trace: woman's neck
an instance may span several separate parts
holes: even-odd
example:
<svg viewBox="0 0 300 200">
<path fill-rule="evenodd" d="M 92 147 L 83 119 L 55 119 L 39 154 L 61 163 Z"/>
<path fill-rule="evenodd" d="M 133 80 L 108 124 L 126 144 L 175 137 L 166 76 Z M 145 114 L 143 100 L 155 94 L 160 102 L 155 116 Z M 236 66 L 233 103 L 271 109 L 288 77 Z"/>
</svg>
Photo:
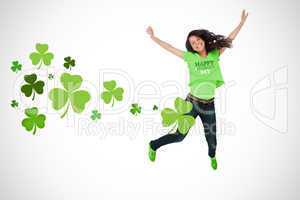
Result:
<svg viewBox="0 0 300 200">
<path fill-rule="evenodd" d="M 204 50 L 202 51 L 197 53 L 202 57 L 205 58 L 207 57 L 207 53 L 206 50 Z"/>
</svg>

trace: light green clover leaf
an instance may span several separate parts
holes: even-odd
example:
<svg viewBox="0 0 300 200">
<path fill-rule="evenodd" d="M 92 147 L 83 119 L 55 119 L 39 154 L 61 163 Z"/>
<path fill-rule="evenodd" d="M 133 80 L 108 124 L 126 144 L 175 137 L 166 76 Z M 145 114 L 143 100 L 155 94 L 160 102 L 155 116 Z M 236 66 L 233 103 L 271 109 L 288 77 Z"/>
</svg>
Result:
<svg viewBox="0 0 300 200">
<path fill-rule="evenodd" d="M 44 114 L 38 114 L 38 108 L 36 107 L 31 107 L 33 108 L 29 108 L 25 109 L 25 115 L 28 117 L 22 120 L 22 126 L 28 131 L 29 131 L 33 130 L 33 135 L 35 135 L 37 128 L 43 128 L 45 127 L 45 123 L 46 117 Z"/>
<path fill-rule="evenodd" d="M 114 105 L 114 100 L 121 101 L 122 101 L 123 97 L 124 89 L 120 87 L 116 87 L 116 81 L 114 80 L 110 80 L 112 81 L 106 81 L 103 83 L 103 87 L 107 90 L 101 93 L 101 98 L 103 99 L 104 103 L 109 104 L 112 100 L 112 108 Z"/>
<path fill-rule="evenodd" d="M 52 100 L 52 106 L 55 110 L 59 110 L 63 108 L 67 103 L 67 107 L 66 109 L 61 116 L 62 119 L 67 113 L 70 105 L 72 106 L 74 112 L 77 113 L 81 113 L 84 111 L 86 103 L 90 101 L 91 97 L 88 91 L 84 90 L 77 90 L 81 87 L 82 81 L 83 81 L 81 76 L 79 75 L 72 75 L 68 73 L 63 73 L 60 78 L 61 84 L 62 84 L 64 89 L 59 88 L 55 88 L 51 89 L 48 95 L 49 99 Z"/>
<path fill-rule="evenodd" d="M 175 110 L 174 110 L 170 108 L 166 108 L 161 111 L 162 121 L 162 123 L 164 127 L 168 127 L 174 124 L 173 128 L 170 132 L 175 129 L 176 125 L 178 129 L 178 131 L 182 134 L 186 134 L 191 127 L 195 124 L 195 120 L 193 116 L 189 115 L 185 115 L 188 113 L 192 110 L 192 103 L 185 100 L 179 97 L 177 97 L 174 102 Z"/>
<path fill-rule="evenodd" d="M 98 110 L 94 109 L 96 110 L 93 110 L 91 115 L 90 118 L 95 121 L 96 121 L 101 118 L 101 114 Z"/>
<path fill-rule="evenodd" d="M 47 66 L 49 66 L 51 64 L 51 60 L 54 58 L 54 54 L 50 52 L 46 52 L 48 51 L 48 45 L 46 44 L 42 44 L 38 43 L 37 42 L 36 47 L 37 52 L 32 52 L 29 57 L 31 60 L 33 65 L 37 65 L 39 64 L 38 68 L 39 70 L 42 65 L 43 64 Z"/>
</svg>

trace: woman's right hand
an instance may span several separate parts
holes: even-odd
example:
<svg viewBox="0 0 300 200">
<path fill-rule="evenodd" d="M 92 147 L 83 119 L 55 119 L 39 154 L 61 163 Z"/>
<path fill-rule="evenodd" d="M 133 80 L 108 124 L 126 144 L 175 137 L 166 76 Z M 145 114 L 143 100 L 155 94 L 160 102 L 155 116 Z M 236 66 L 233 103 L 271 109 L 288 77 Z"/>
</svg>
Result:
<svg viewBox="0 0 300 200">
<path fill-rule="evenodd" d="M 154 32 L 151 26 L 148 26 L 147 30 L 145 31 L 151 36 L 149 37 L 153 37 L 154 36 Z"/>
<path fill-rule="evenodd" d="M 174 47 L 168 43 L 159 39 L 160 38 L 155 37 L 154 34 L 153 30 L 151 26 L 148 26 L 146 31 L 150 36 L 152 40 L 168 51 L 181 58 L 183 58 L 183 51 L 181 51 L 181 50 Z"/>
</svg>

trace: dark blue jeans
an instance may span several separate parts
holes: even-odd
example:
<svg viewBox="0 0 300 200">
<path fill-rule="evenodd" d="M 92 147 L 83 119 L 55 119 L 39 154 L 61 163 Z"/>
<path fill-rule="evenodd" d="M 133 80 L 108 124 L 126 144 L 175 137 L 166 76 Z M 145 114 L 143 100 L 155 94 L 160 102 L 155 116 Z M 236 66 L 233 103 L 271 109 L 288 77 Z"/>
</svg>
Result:
<svg viewBox="0 0 300 200">
<path fill-rule="evenodd" d="M 198 115 L 201 119 L 204 129 L 206 140 L 208 144 L 208 154 L 210 157 L 214 157 L 215 155 L 217 143 L 216 136 L 216 120 L 215 109 L 214 100 L 209 103 L 204 103 L 197 100 L 197 98 L 192 98 L 188 95 L 185 100 L 190 102 L 194 105 L 193 106 L 192 110 L 188 113 L 185 115 L 191 115 L 196 119 Z M 185 137 L 187 134 L 184 135 L 180 133 L 177 128 L 176 133 L 167 134 L 155 140 L 150 141 L 150 145 L 153 150 L 157 150 L 160 147 L 164 145 L 177 142 L 181 142 Z"/>
</svg>

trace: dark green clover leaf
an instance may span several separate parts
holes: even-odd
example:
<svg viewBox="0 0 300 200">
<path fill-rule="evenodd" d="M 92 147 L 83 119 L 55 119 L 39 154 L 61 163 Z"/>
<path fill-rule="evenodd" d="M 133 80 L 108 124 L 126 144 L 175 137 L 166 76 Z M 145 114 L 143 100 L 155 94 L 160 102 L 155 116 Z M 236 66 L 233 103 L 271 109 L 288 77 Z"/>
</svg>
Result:
<svg viewBox="0 0 300 200">
<path fill-rule="evenodd" d="M 154 111 L 158 110 L 158 109 L 157 105 L 154 105 L 152 109 Z"/>
<path fill-rule="evenodd" d="M 59 110 L 63 108 L 67 104 L 66 110 L 64 112 L 61 116 L 62 119 L 67 113 L 70 105 L 70 103 L 72 107 L 74 112 L 78 113 L 82 113 L 84 111 L 86 103 L 91 99 L 91 97 L 88 91 L 82 90 L 77 90 L 81 87 L 82 81 L 83 81 L 81 76 L 79 75 L 72 75 L 68 73 L 63 73 L 60 78 L 61 84 L 63 85 L 64 89 L 59 88 L 55 88 L 51 89 L 48 95 L 50 100 L 52 100 L 52 106 L 55 110 Z"/>
<path fill-rule="evenodd" d="M 44 114 L 38 114 L 38 108 L 34 107 L 30 108 L 25 109 L 25 115 L 28 117 L 22 120 L 22 126 L 28 131 L 32 131 L 33 129 L 33 135 L 35 135 L 37 128 L 41 128 L 40 129 L 45 127 L 45 123 L 46 117 Z"/>
<path fill-rule="evenodd" d="M 161 113 L 163 126 L 166 127 L 171 126 L 173 123 L 174 125 L 171 131 L 175 129 L 176 125 L 178 129 L 178 131 L 182 134 L 186 134 L 191 127 L 195 124 L 195 120 L 193 116 L 189 115 L 185 115 L 188 113 L 192 110 L 192 103 L 185 100 L 179 97 L 178 96 L 175 100 L 174 104 L 175 106 L 175 110 L 168 108 L 163 109 Z"/>
<path fill-rule="evenodd" d="M 99 111 L 95 109 L 95 110 L 92 111 L 91 118 L 92 120 L 96 121 L 101 118 L 101 113 L 99 113 Z"/>
<path fill-rule="evenodd" d="M 136 115 L 141 113 L 141 107 L 136 103 L 132 104 L 131 107 L 130 111 L 133 115 L 138 116 Z"/>
<path fill-rule="evenodd" d="M 11 103 L 11 107 L 16 108 L 18 107 L 18 102 L 16 100 L 12 100 Z"/>
<path fill-rule="evenodd" d="M 39 70 L 42 65 L 43 64 L 47 66 L 49 66 L 50 65 L 53 58 L 54 58 L 54 54 L 50 52 L 46 52 L 48 51 L 48 45 L 46 44 L 42 44 L 38 43 L 37 42 L 36 47 L 37 52 L 32 52 L 29 57 L 31 60 L 33 65 L 37 65 L 39 64 L 38 68 Z"/>
<path fill-rule="evenodd" d="M 49 74 L 48 77 L 49 80 L 53 80 L 54 79 L 54 75 L 53 74 Z"/>
<path fill-rule="evenodd" d="M 35 96 L 35 93 L 40 94 L 44 93 L 43 92 L 44 82 L 40 80 L 39 81 L 35 81 L 37 80 L 37 75 L 35 74 L 29 74 L 31 75 L 26 75 L 25 74 L 24 79 L 27 84 L 24 84 L 21 88 L 21 92 L 23 92 L 27 98 L 28 97 L 29 97 L 33 94 L 32 100 L 34 100 Z"/>
<path fill-rule="evenodd" d="M 13 61 L 12 64 L 11 69 L 12 71 L 18 73 L 16 72 L 21 71 L 22 67 L 22 63 L 21 65 L 18 61 Z"/>
<path fill-rule="evenodd" d="M 103 83 L 103 87 L 107 90 L 101 93 L 101 97 L 104 101 L 107 105 L 108 104 L 112 101 L 112 108 L 114 105 L 114 100 L 121 101 L 122 101 L 123 97 L 124 89 L 120 87 L 116 87 L 116 81 L 114 80 L 110 80 L 112 81 L 107 81 Z"/>
<path fill-rule="evenodd" d="M 75 65 L 75 60 L 73 59 L 69 56 L 67 57 L 65 57 L 64 60 L 65 61 L 64 66 L 66 69 L 70 69 L 71 71 L 71 67 L 74 67 Z"/>
</svg>

